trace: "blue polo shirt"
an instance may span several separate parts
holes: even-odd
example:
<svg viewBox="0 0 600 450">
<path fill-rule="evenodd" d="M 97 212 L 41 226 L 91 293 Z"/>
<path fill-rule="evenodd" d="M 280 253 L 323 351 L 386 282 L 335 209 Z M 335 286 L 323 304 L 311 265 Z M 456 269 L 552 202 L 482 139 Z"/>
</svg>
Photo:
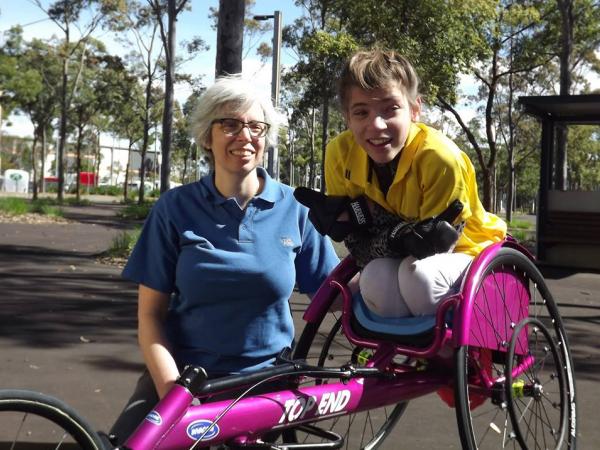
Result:
<svg viewBox="0 0 600 450">
<path fill-rule="evenodd" d="M 249 202 L 245 210 L 241 209 L 234 198 L 224 198 L 215 188 L 212 173 L 196 182 L 173 189 L 163 194 L 156 203 L 146 221 L 139 239 L 123 272 L 124 277 L 159 291 L 172 294 L 166 324 L 166 332 L 178 365 L 198 364 L 214 374 L 234 373 L 256 369 L 268 365 L 281 349 L 291 344 L 295 334 L 288 300 L 296 284 L 302 293 L 314 293 L 339 261 L 329 239 L 320 235 L 308 219 L 308 210 L 294 199 L 292 189 L 271 179 L 263 168 L 259 168 L 259 174 L 265 181 L 263 191 Z"/>
</svg>

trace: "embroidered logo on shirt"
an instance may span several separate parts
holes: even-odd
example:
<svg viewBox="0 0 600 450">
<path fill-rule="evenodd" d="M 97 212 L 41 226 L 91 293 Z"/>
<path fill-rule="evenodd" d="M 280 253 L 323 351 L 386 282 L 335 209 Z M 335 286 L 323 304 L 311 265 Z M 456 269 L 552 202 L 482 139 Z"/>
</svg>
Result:
<svg viewBox="0 0 600 450">
<path fill-rule="evenodd" d="M 281 242 L 284 247 L 293 247 L 294 245 L 293 241 L 291 238 L 287 237 L 281 237 Z"/>
</svg>

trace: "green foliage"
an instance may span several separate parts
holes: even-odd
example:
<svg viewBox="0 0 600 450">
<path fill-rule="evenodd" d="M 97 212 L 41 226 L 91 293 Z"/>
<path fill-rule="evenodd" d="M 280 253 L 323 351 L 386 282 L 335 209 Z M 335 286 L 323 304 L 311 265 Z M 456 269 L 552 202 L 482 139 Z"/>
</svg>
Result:
<svg viewBox="0 0 600 450">
<path fill-rule="evenodd" d="M 141 227 L 136 227 L 134 230 L 121 232 L 118 236 L 113 239 L 112 244 L 110 248 L 107 252 L 107 255 L 111 257 L 122 258 L 128 258 L 136 243 L 139 238 L 141 231 Z"/>
<path fill-rule="evenodd" d="M 509 232 L 517 241 L 521 242 L 526 241 L 529 235 L 524 231 L 519 229 L 515 229 L 517 230 L 509 230 Z"/>
<path fill-rule="evenodd" d="M 91 200 L 81 198 L 77 199 L 76 197 L 68 197 L 63 200 L 63 204 L 65 204 L 71 206 L 91 206 L 92 204 Z"/>
<path fill-rule="evenodd" d="M 580 190 L 589 191 L 600 190 L 600 126 L 595 126 L 573 125 L 568 128 L 568 146 L 567 150 L 568 162 L 568 178 L 570 190 Z"/>
<path fill-rule="evenodd" d="M 20 198 L 10 197 L 0 198 L 0 211 L 7 214 L 12 215 L 22 215 L 30 212 L 30 206 L 28 201 L 24 199 Z"/>
<path fill-rule="evenodd" d="M 532 224 L 531 223 L 524 220 L 514 219 L 507 224 L 509 228 L 513 230 L 518 229 L 522 229 L 527 230 L 531 228 Z"/>
<path fill-rule="evenodd" d="M 144 220 L 149 213 L 152 207 L 154 202 L 145 202 L 141 204 L 129 204 L 119 213 L 119 217 L 128 220 Z"/>
<path fill-rule="evenodd" d="M 5 197 L 0 199 L 0 211 L 9 215 L 22 215 L 31 213 L 58 217 L 62 217 L 64 214 L 61 208 L 57 204 L 55 200 L 49 199 L 41 199 L 33 201 L 16 197 Z"/>
<path fill-rule="evenodd" d="M 90 188 L 89 193 L 95 195 L 123 196 L 123 190 L 122 186 L 99 186 Z"/>
</svg>

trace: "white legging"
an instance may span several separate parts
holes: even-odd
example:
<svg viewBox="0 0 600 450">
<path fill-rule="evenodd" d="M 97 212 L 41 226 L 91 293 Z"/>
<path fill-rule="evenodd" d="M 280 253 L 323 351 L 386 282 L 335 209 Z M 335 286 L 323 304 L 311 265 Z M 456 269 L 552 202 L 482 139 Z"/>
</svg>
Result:
<svg viewBox="0 0 600 450">
<path fill-rule="evenodd" d="M 457 291 L 466 270 L 473 257 L 460 253 L 441 253 L 419 260 L 412 257 L 407 257 L 403 259 L 383 258 L 377 258 L 368 263 L 363 269 L 360 276 L 359 283 L 361 294 L 367 306 L 378 315 L 386 317 L 398 317 L 434 314 L 438 303 L 446 296 Z"/>
</svg>

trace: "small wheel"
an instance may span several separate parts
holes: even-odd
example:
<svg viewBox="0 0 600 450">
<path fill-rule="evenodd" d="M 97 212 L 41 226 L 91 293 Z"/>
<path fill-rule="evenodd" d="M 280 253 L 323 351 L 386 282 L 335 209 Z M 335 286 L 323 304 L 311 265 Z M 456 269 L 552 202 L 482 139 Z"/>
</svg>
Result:
<svg viewBox="0 0 600 450">
<path fill-rule="evenodd" d="M 570 366 L 563 363 L 557 344 L 553 338 L 551 332 L 540 320 L 530 317 L 523 320 L 515 329 L 509 350 L 506 368 L 506 394 L 509 412 L 517 440 L 524 449 L 548 448 L 560 449 L 567 440 L 565 436 L 568 429 L 568 380 L 573 378 L 573 373 L 569 374 Z M 528 339 L 519 339 L 522 332 L 526 333 Z"/>
<path fill-rule="evenodd" d="M 330 312 L 321 324 L 308 323 L 304 329 L 294 353 L 294 359 L 304 359 L 311 364 L 323 367 L 339 367 L 350 362 L 356 365 L 364 365 L 370 355 L 370 350 L 363 349 L 356 347 L 348 341 L 342 333 L 341 320 L 334 314 Z M 343 416 L 316 423 L 316 426 L 332 431 L 344 437 L 344 449 L 361 449 L 370 450 L 379 448 L 390 433 L 404 412 L 408 402 L 404 402 L 395 405 Z M 294 440 L 299 443 L 315 443 L 314 437 L 303 435 L 300 431 L 296 431 Z M 317 380 L 312 383 L 327 383 L 327 381 Z M 398 443 L 394 443 L 390 448 L 396 448 Z"/>
<path fill-rule="evenodd" d="M 14 450 L 35 448 L 40 450 L 45 449 L 66 449 L 101 450 L 103 447 L 97 434 L 84 419 L 68 406 L 55 398 L 36 392 L 20 390 L 0 390 L 0 450 L 9 449 Z"/>
<path fill-rule="evenodd" d="M 532 262 L 519 251 L 503 247 L 485 269 L 476 288 L 476 300 L 470 325 L 470 344 L 458 348 L 455 355 L 455 398 L 457 422 L 463 449 L 521 448 L 510 417 L 506 394 L 505 377 L 509 345 L 515 326 L 528 316 L 538 319 L 551 331 L 562 361 L 566 365 L 564 382 L 567 392 L 565 410 L 566 437 L 557 448 L 572 449 L 576 448 L 576 409 L 574 379 L 571 356 L 563 325 L 557 307 L 541 274 Z"/>
</svg>

